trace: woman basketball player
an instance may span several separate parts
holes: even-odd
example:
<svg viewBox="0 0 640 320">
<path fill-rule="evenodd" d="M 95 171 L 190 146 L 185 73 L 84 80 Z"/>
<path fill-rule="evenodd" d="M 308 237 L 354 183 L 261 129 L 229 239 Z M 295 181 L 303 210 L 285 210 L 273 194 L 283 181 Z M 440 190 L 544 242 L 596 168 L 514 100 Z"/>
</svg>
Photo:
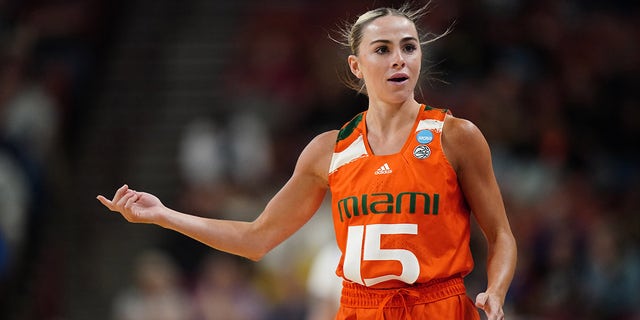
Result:
<svg viewBox="0 0 640 320">
<path fill-rule="evenodd" d="M 111 200 L 99 195 L 98 200 L 109 209 L 120 213 L 130 222 L 155 224 L 181 233 L 219 250 L 258 260 L 304 225 L 318 209 L 327 191 L 332 194 L 332 212 L 337 242 L 342 254 L 336 273 L 344 279 L 340 306 L 336 319 L 480 319 L 476 306 L 484 311 L 489 319 L 504 319 L 503 304 L 514 273 L 516 261 L 516 246 L 493 171 L 489 147 L 480 130 L 469 121 L 452 116 L 450 112 L 418 103 L 413 95 L 422 67 L 422 42 L 415 24 L 426 10 L 426 6 L 416 10 L 404 6 L 399 9 L 381 8 L 366 12 L 345 30 L 345 43 L 352 50 L 347 60 L 353 79 L 351 86 L 369 96 L 368 108 L 338 130 L 323 133 L 314 138 L 301 153 L 291 177 L 254 221 L 248 222 L 204 218 L 177 212 L 164 206 L 158 198 L 148 193 L 131 190 L 125 185 L 118 189 Z M 475 216 L 488 244 L 487 289 L 476 297 L 475 305 L 466 295 L 463 277 L 472 271 L 473 262 L 469 247 L 471 213 Z"/>
</svg>

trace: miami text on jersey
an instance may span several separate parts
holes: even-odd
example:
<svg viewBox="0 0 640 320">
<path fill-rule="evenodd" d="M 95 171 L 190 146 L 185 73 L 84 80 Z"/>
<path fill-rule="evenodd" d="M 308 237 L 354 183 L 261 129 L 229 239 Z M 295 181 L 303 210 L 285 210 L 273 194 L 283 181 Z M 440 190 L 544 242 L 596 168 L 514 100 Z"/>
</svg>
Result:
<svg viewBox="0 0 640 320">
<path fill-rule="evenodd" d="M 341 223 L 345 218 L 350 219 L 361 215 L 376 214 L 390 214 L 394 213 L 398 214 L 402 213 L 416 214 L 419 205 L 422 205 L 422 213 L 437 215 L 439 210 L 439 194 L 430 194 L 419 192 L 401 192 L 396 195 L 389 193 L 380 193 L 364 194 L 360 196 L 351 196 L 340 199 L 337 204 Z M 403 201 L 408 204 L 408 208 L 403 212 Z"/>
</svg>

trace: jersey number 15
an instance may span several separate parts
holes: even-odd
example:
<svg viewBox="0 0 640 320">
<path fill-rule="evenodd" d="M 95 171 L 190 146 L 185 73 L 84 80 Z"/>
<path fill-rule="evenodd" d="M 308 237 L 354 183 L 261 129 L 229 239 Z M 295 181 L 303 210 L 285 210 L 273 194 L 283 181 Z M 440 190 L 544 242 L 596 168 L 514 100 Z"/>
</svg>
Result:
<svg viewBox="0 0 640 320">
<path fill-rule="evenodd" d="M 398 280 L 410 284 L 415 282 L 418 278 L 420 271 L 419 261 L 414 253 L 405 249 L 381 249 L 381 235 L 396 235 L 401 234 L 418 235 L 418 226 L 415 224 L 371 224 L 373 225 L 349 226 L 348 231 L 345 256 L 343 265 L 344 277 L 352 281 L 367 286 L 372 286 L 379 283 L 391 280 Z M 399 261 L 402 267 L 402 271 L 400 275 L 390 274 L 372 278 L 363 278 L 361 274 L 361 261 Z"/>
</svg>

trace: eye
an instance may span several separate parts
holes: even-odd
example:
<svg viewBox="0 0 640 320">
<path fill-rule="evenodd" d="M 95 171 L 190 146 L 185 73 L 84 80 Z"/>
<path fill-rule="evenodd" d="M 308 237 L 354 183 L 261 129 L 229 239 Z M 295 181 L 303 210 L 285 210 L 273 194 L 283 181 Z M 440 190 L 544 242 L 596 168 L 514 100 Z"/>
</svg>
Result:
<svg viewBox="0 0 640 320">
<path fill-rule="evenodd" d="M 387 46 L 379 46 L 381 47 L 377 47 L 374 51 L 375 53 L 380 54 L 384 54 L 389 52 L 389 50 Z"/>
<path fill-rule="evenodd" d="M 403 48 L 405 52 L 411 53 L 417 50 L 417 46 L 414 44 L 406 44 Z"/>
</svg>

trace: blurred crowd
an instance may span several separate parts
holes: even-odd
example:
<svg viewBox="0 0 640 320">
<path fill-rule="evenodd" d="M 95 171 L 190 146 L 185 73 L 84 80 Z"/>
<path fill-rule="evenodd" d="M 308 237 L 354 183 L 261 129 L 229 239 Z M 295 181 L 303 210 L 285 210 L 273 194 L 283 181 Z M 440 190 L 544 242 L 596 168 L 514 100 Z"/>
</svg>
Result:
<svg viewBox="0 0 640 320">
<path fill-rule="evenodd" d="M 103 44 L 103 19 L 108 12 L 99 1 L 22 1 L 2 0 L 0 4 L 0 314 L 11 319 L 15 309 L 33 310 L 33 318 L 44 318 L 46 314 L 60 314 L 61 293 L 57 291 L 63 284 L 58 266 L 48 262 L 60 259 L 53 248 L 46 246 L 55 236 L 47 225 L 60 216 L 55 214 L 60 205 L 60 196 L 68 184 L 78 121 L 86 112 L 80 106 L 86 101 L 100 54 L 99 50 Z M 22 319 L 30 312 L 20 312 Z"/>
<path fill-rule="evenodd" d="M 426 71 L 417 99 L 438 107 L 450 108 L 455 115 L 472 120 L 483 131 L 492 149 L 495 168 L 519 250 L 518 267 L 506 304 L 508 319 L 640 319 L 640 127 L 640 5 L 633 1 L 460 0 L 435 1 L 421 28 L 437 34 L 453 26 L 453 32 L 424 49 Z M 251 219 L 290 173 L 300 150 L 318 132 L 339 127 L 366 106 L 366 99 L 346 90 L 339 81 L 347 54 L 327 37 L 342 20 L 354 18 L 356 13 L 395 1 L 354 1 L 349 3 L 302 1 L 290 1 L 285 5 L 246 3 L 243 22 L 229 39 L 245 39 L 233 51 L 225 71 L 226 84 L 216 87 L 228 97 L 216 114 L 224 114 L 223 121 L 203 117 L 186 124 L 178 145 L 176 158 L 181 182 L 177 209 L 205 216 Z M 63 193 L 77 154 L 76 140 L 92 128 L 82 126 L 82 119 L 91 113 L 91 94 L 103 63 L 103 49 L 119 39 L 108 36 L 116 21 L 106 1 L 0 1 L 0 309 L 24 305 L 32 319 L 65 319 L 65 305 L 54 296 L 68 294 L 46 288 L 56 276 L 46 269 L 51 233 L 45 230 Z M 131 266 L 131 281 L 112 296 L 110 315 L 100 315 L 113 320 L 172 319 L 320 319 L 335 306 L 332 268 L 331 225 L 324 205 L 317 220 L 258 264 L 206 249 L 178 236 L 165 236 L 154 249 L 140 253 Z M 484 240 L 477 227 L 471 238 L 477 267 L 467 280 L 470 295 L 485 289 Z M 26 283 L 37 293 L 23 292 Z"/>
</svg>

